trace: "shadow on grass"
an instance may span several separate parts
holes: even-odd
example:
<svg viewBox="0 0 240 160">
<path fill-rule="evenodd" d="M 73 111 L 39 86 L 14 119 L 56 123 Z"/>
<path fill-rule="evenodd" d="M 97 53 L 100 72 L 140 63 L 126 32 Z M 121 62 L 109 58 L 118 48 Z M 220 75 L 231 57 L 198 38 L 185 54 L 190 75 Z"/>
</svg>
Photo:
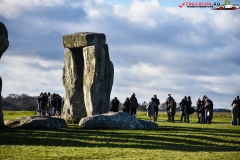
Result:
<svg viewBox="0 0 240 160">
<path fill-rule="evenodd" d="M 157 149 L 171 150 L 186 151 L 233 151 L 239 151 L 240 149 L 239 142 L 240 144 L 240 138 L 237 136 L 240 135 L 240 130 L 236 130 L 233 132 L 226 129 L 200 128 L 181 127 L 173 126 L 161 126 L 161 129 L 158 131 L 148 131 L 138 130 L 134 131 L 120 130 L 87 130 L 81 129 L 75 126 L 71 126 L 67 129 L 51 130 L 32 130 L 12 129 L 8 129 L 4 128 L 0 130 L 1 137 L 0 140 L 0 145 L 34 145 L 51 146 L 74 147 L 100 147 L 123 148 Z M 226 134 L 231 137 L 236 137 L 230 141 L 221 136 L 218 136 Z"/>
</svg>

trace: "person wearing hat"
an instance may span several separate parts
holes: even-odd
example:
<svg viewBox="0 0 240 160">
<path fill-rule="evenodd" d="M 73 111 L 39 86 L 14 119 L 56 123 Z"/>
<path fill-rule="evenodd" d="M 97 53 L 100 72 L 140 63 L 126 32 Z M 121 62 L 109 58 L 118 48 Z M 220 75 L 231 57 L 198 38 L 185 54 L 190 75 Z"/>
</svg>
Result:
<svg viewBox="0 0 240 160">
<path fill-rule="evenodd" d="M 179 104 L 180 104 L 181 117 L 180 120 L 182 122 L 184 116 L 184 122 L 186 122 L 185 107 L 186 109 L 187 101 L 187 97 L 185 96 Z"/>
<path fill-rule="evenodd" d="M 171 119 L 169 118 L 171 118 L 170 113 L 170 109 L 169 105 L 171 101 L 173 98 L 172 99 L 171 94 L 168 94 L 168 98 L 166 100 L 166 106 L 168 119 L 167 121 L 170 122 Z"/>
<path fill-rule="evenodd" d="M 232 114 L 232 123 L 230 124 L 235 125 L 240 125 L 240 103 L 239 96 L 236 96 L 231 105 L 232 107 L 232 112 L 231 110 Z M 237 121 L 238 118 L 238 123 Z"/>
<path fill-rule="evenodd" d="M 198 98 L 196 102 L 197 109 L 196 110 L 197 116 L 198 118 L 198 122 L 196 123 L 200 123 L 201 121 L 202 115 L 200 111 L 201 110 L 202 102 L 200 98 Z"/>
</svg>

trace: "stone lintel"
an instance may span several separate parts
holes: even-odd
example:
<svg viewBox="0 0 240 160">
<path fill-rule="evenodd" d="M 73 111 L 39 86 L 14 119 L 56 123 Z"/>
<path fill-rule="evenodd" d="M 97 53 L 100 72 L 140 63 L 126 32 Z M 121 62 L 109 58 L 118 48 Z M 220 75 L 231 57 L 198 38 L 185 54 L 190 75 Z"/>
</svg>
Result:
<svg viewBox="0 0 240 160">
<path fill-rule="evenodd" d="M 76 48 L 82 48 L 86 46 L 90 46 L 99 43 L 105 44 L 106 42 L 106 38 L 105 34 L 101 33 L 87 32 L 76 32 L 78 33 L 64 35 L 63 38 L 63 46 L 66 48 L 71 48 L 69 49 Z"/>
</svg>

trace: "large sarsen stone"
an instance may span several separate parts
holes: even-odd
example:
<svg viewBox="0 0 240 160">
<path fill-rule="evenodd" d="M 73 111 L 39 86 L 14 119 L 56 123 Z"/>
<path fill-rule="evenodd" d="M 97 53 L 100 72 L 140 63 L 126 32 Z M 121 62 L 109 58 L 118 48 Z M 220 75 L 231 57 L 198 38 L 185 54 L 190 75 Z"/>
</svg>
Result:
<svg viewBox="0 0 240 160">
<path fill-rule="evenodd" d="M 62 76 L 63 81 L 63 85 L 65 89 L 64 105 L 63 110 L 62 117 L 66 120 L 72 120 L 78 122 L 79 122 L 81 118 L 86 117 L 86 111 L 84 102 L 83 87 L 83 73 L 84 63 L 83 54 L 81 49 L 66 49 L 64 55 L 64 59 L 63 78 Z"/>
<path fill-rule="evenodd" d="M 80 122 L 79 121 L 79 126 L 86 129 L 120 129 L 133 130 L 137 129 L 146 130 L 158 130 L 159 128 L 157 124 L 155 123 L 142 120 L 138 120 L 136 117 L 126 113 L 120 112 L 116 113 L 110 113 L 97 115 L 89 117 L 82 118 Z"/>
<path fill-rule="evenodd" d="M 50 129 L 67 128 L 68 127 L 65 120 L 60 118 L 56 118 L 47 116 L 30 116 L 28 117 L 24 117 L 14 120 L 8 120 L 4 121 L 5 125 L 12 128 L 20 128 L 37 129 L 42 129 L 42 128 L 46 129 Z"/>
<path fill-rule="evenodd" d="M 113 83 L 114 68 L 112 63 L 110 60 L 108 50 L 108 45 L 106 44 L 97 44 L 93 46 L 83 47 L 84 65 L 83 87 L 84 93 L 84 100 L 86 108 L 87 114 L 87 116 L 90 116 L 98 114 L 107 113 L 109 109 L 109 107 L 110 95 Z"/>
<path fill-rule="evenodd" d="M 3 54 L 7 49 L 9 45 L 8 36 L 8 32 L 5 26 L 1 21 L 0 24 L 0 60 L 1 58 L 1 57 Z M 4 126 L 3 118 L 2 107 L 1 90 L 2 92 L 2 80 L 0 76 L 0 127 L 3 126 Z"/>
<path fill-rule="evenodd" d="M 66 48 L 71 48 L 69 49 L 76 48 L 81 48 L 87 46 L 95 45 L 96 44 L 101 43 L 105 44 L 106 42 L 106 38 L 105 34 L 101 33 L 85 32 L 77 32 L 79 33 L 72 34 L 68 34 L 63 36 L 63 46 Z"/>
<path fill-rule="evenodd" d="M 9 45 L 8 36 L 8 32 L 5 26 L 1 21 L 0 24 L 0 60 L 1 58 L 1 57 L 3 54 L 7 49 Z"/>
</svg>

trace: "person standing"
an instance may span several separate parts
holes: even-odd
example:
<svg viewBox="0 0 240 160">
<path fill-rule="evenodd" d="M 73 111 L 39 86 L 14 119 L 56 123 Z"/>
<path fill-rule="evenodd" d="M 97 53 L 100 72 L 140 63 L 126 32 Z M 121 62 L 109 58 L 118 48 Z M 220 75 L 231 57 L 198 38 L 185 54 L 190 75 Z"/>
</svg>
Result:
<svg viewBox="0 0 240 160">
<path fill-rule="evenodd" d="M 180 103 L 180 107 L 181 115 L 180 121 L 182 122 L 184 116 L 184 122 L 186 122 L 186 117 L 185 112 L 187 101 L 187 97 L 185 96 Z"/>
<path fill-rule="evenodd" d="M 170 110 L 169 108 L 170 116 L 170 122 L 174 122 L 174 118 L 176 110 L 176 103 L 174 99 L 173 98 L 170 102 L 169 106 Z"/>
<path fill-rule="evenodd" d="M 62 98 L 58 93 L 57 96 L 57 110 L 56 108 L 58 116 L 62 117 L 61 116 L 62 104 L 63 99 Z"/>
<path fill-rule="evenodd" d="M 197 110 L 196 108 L 198 120 L 197 124 L 198 123 L 200 123 L 202 115 L 201 114 L 200 110 L 202 105 L 201 100 L 199 97 L 196 102 Z"/>
<path fill-rule="evenodd" d="M 135 93 L 133 93 L 130 99 L 131 113 L 131 115 L 135 116 L 136 115 L 136 111 L 138 107 L 138 103 Z"/>
<path fill-rule="evenodd" d="M 119 101 L 116 96 L 112 101 L 112 111 L 114 112 L 118 112 L 119 108 Z"/>
<path fill-rule="evenodd" d="M 39 93 L 41 94 L 37 97 L 37 105 L 38 103 L 37 113 L 38 111 L 41 116 L 41 105 L 42 97 L 43 93 Z"/>
<path fill-rule="evenodd" d="M 189 97 L 188 95 L 186 103 L 185 114 L 187 122 L 188 124 L 189 122 L 189 115 L 191 111 L 190 111 L 192 103 L 190 95 Z"/>
<path fill-rule="evenodd" d="M 240 125 L 240 114 L 239 116 L 240 103 L 239 96 L 236 96 L 236 97 L 233 101 L 231 105 L 232 107 L 232 125 Z M 237 121 L 238 118 L 238 123 Z"/>
<path fill-rule="evenodd" d="M 170 110 L 169 105 L 171 101 L 173 98 L 172 99 L 171 94 L 168 94 L 168 98 L 166 100 L 166 106 L 168 119 L 167 121 L 170 121 Z"/>
<path fill-rule="evenodd" d="M 129 115 L 130 111 L 130 99 L 127 97 L 123 105 L 124 106 L 123 111 L 124 112 L 128 113 Z"/>
<path fill-rule="evenodd" d="M 205 117 L 206 123 L 211 124 L 212 119 L 213 115 L 213 103 L 210 99 L 206 97 L 205 100 Z"/>
<path fill-rule="evenodd" d="M 158 98 L 157 99 L 157 95 L 154 95 L 154 102 L 156 105 L 154 107 L 154 114 L 155 120 L 157 123 L 158 114 L 159 108 L 158 108 L 160 104 L 160 102 Z"/>
<path fill-rule="evenodd" d="M 42 99 L 41 104 L 41 115 L 45 116 L 47 103 L 48 103 L 48 97 L 46 91 L 42 96 L 41 101 Z"/>
<path fill-rule="evenodd" d="M 154 110 L 156 105 L 154 101 L 154 98 L 151 98 L 151 102 L 150 100 L 149 104 L 146 109 L 147 109 L 148 113 L 147 111 L 147 116 L 149 116 L 150 117 L 150 121 L 151 123 L 151 118 L 152 116 L 155 123 L 156 118 L 155 120 L 155 112 L 154 114 L 155 111 Z"/>
</svg>

